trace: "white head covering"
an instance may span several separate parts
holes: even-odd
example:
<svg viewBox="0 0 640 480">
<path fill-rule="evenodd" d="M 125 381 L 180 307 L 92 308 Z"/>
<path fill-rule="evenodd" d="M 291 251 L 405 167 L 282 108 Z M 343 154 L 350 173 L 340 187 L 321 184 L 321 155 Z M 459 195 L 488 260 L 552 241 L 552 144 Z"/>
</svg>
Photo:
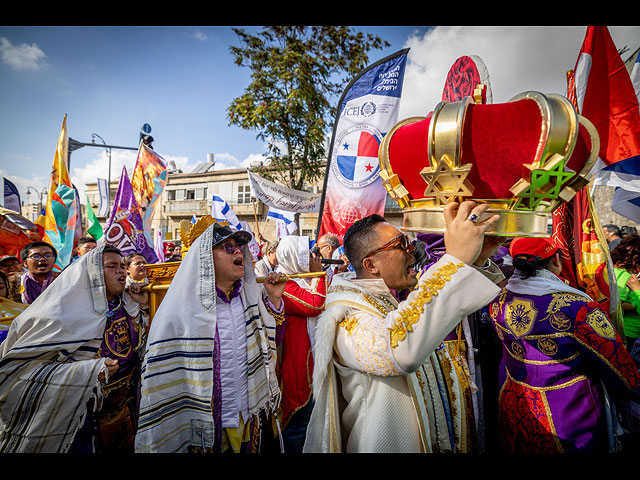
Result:
<svg viewBox="0 0 640 480">
<path fill-rule="evenodd" d="M 166 294 L 151 323 L 142 371 L 140 414 L 136 443 L 136 452 L 186 452 L 189 446 L 200 446 L 205 449 L 213 447 L 214 437 L 212 402 L 214 374 L 213 360 L 216 328 L 216 294 L 213 252 L 213 224 L 192 244 L 184 257 Z M 244 307 L 247 326 L 247 356 L 251 367 L 249 377 L 249 414 L 256 415 L 262 410 L 275 410 L 279 401 L 279 391 L 275 370 L 275 321 L 264 305 L 261 288 L 256 283 L 249 250 L 244 249 L 245 270 L 241 295 Z"/>
<path fill-rule="evenodd" d="M 280 239 L 276 252 L 278 263 L 275 270 L 286 274 L 309 273 L 309 263 L 310 257 L 309 236 L 298 236 L 290 235 Z M 293 279 L 302 286 L 308 289 L 310 283 L 303 278 Z"/>
<path fill-rule="evenodd" d="M 81 257 L 62 272 L 54 282 L 21 314 L 13 321 L 6 339 L 0 347 L 0 452 L 67 452 L 77 431 L 83 424 L 89 399 L 94 398 L 97 409 L 101 406 L 102 388 L 97 378 L 104 365 L 105 358 L 96 358 L 102 342 L 108 308 L 102 260 L 104 243 Z M 138 312 L 138 305 L 127 294 L 123 294 L 125 309 L 134 317 Z"/>
</svg>

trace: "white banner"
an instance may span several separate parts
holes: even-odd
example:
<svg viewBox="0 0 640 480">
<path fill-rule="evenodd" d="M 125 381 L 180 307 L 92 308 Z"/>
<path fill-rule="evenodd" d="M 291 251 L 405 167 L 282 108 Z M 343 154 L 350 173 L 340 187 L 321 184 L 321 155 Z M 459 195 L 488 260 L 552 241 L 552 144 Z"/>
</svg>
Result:
<svg viewBox="0 0 640 480">
<path fill-rule="evenodd" d="M 255 198 L 261 201 L 270 207 L 281 210 L 298 213 L 306 213 L 319 212 L 321 199 L 321 195 L 293 189 L 275 183 L 248 171 L 248 176 L 250 181 L 252 194 Z"/>
</svg>

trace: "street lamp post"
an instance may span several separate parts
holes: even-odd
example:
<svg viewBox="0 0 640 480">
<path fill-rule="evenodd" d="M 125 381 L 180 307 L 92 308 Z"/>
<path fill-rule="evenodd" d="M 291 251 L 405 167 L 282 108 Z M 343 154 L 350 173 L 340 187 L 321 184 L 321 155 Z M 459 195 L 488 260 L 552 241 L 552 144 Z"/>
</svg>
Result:
<svg viewBox="0 0 640 480">
<path fill-rule="evenodd" d="M 109 166 L 109 176 L 108 180 L 107 193 L 109 204 L 110 206 L 110 186 L 111 164 L 111 148 L 119 149 L 136 151 L 139 149 L 136 147 L 127 147 L 123 146 L 107 145 L 105 141 L 97 134 L 93 133 L 91 143 L 80 142 L 71 138 L 68 139 L 68 151 L 69 157 L 73 151 L 85 146 L 102 147 L 106 148 L 108 152 Z M 102 141 L 102 145 L 96 144 L 94 139 L 97 137 Z M 70 164 L 70 157 L 69 159 L 69 166 Z"/>
<path fill-rule="evenodd" d="M 42 199 L 43 195 L 47 194 L 47 189 L 43 187 L 41 191 L 40 191 L 35 187 L 31 186 L 27 186 L 27 190 L 26 194 L 29 195 L 32 193 L 30 189 L 34 190 L 36 194 L 39 194 L 38 215 L 42 214 L 43 203 Z"/>
</svg>

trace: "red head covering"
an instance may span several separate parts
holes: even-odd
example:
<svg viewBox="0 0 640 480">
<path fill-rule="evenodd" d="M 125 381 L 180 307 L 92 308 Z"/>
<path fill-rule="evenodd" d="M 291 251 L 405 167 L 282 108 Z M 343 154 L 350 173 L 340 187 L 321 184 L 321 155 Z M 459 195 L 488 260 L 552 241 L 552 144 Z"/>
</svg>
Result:
<svg viewBox="0 0 640 480">
<path fill-rule="evenodd" d="M 548 258 L 555 254 L 560 248 L 555 242 L 553 238 L 525 237 L 519 237 L 512 240 L 509 251 L 511 256 L 514 257 L 520 254 L 524 254 L 536 256 L 543 260 Z"/>
</svg>

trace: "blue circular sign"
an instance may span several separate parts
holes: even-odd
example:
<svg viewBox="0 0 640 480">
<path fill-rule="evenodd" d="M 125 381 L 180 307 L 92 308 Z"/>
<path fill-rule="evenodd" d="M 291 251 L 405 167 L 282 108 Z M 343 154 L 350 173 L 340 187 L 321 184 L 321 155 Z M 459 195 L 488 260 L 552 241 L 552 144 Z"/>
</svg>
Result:
<svg viewBox="0 0 640 480">
<path fill-rule="evenodd" d="M 142 131 L 147 134 L 149 134 L 151 131 L 151 126 L 149 124 L 145 123 L 142 127 Z"/>
</svg>

